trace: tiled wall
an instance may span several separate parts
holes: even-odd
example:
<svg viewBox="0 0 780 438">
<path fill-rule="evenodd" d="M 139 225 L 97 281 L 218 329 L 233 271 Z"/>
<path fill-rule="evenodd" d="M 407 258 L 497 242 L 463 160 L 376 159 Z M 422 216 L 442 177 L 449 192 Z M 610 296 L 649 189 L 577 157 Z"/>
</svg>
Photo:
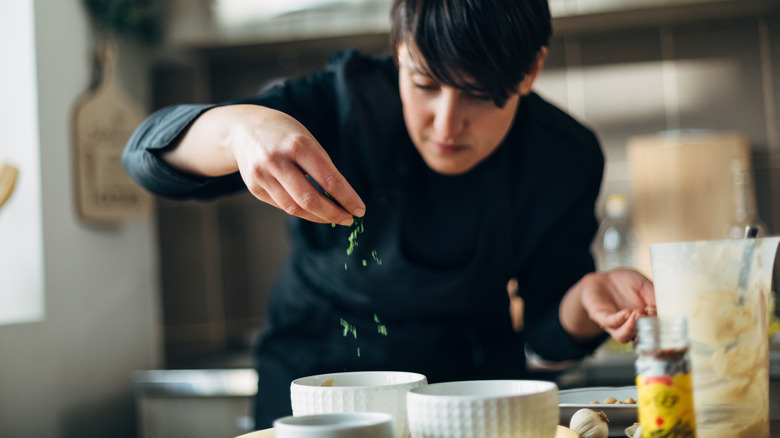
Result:
<svg viewBox="0 0 780 438">
<path fill-rule="evenodd" d="M 553 41 L 546 66 L 537 83 L 539 92 L 590 126 L 600 135 L 608 161 L 603 193 L 631 193 L 625 145 L 630 137 L 677 129 L 739 130 L 747 134 L 751 144 L 759 213 L 772 232 L 780 231 L 780 141 L 778 137 L 780 98 L 780 16 L 709 21 L 608 32 L 569 33 Z M 283 214 L 243 194 L 206 205 L 159 200 L 158 207 L 168 366 L 183 366 L 206 353 L 244 347 L 262 324 L 262 314 L 274 273 L 287 249 Z M 375 52 L 384 50 L 385 38 L 380 36 L 348 40 L 329 40 L 312 43 L 224 50 L 197 54 L 183 63 L 161 64 L 156 74 L 157 106 L 180 101 L 219 101 L 254 92 L 266 79 L 303 73 L 324 63 L 328 52 L 348 45 Z"/>
<path fill-rule="evenodd" d="M 770 183 L 780 167 L 780 148 L 777 125 L 780 120 L 777 109 L 780 98 L 780 22 L 777 17 L 768 17 L 699 23 L 650 28 L 616 34 L 591 34 L 555 41 L 543 76 L 538 81 L 539 91 L 597 130 L 602 141 L 608 160 L 604 194 L 615 192 L 630 192 L 626 145 L 630 137 L 678 129 L 738 130 L 747 134 L 751 144 L 759 202 L 760 216 L 774 229 L 780 229 L 779 187 Z"/>
</svg>

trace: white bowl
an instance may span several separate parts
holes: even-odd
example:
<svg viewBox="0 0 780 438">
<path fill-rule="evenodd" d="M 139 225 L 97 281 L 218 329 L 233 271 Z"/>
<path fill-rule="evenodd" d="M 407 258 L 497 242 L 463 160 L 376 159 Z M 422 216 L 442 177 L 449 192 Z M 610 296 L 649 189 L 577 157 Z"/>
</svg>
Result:
<svg viewBox="0 0 780 438">
<path fill-rule="evenodd" d="M 407 395 L 407 406 L 408 420 L 412 438 L 555 438 L 559 415 L 557 386 L 553 382 L 522 380 L 484 380 L 437 383 L 410 390 Z"/>
<path fill-rule="evenodd" d="M 365 371 L 324 374 L 295 379 L 291 384 L 291 395 L 293 416 L 343 412 L 381 412 L 390 414 L 394 417 L 396 438 L 409 438 L 409 432 L 407 423 L 406 394 L 410 389 L 417 388 L 427 384 L 426 376 L 417 373 L 389 371 Z M 329 382 L 333 386 L 322 386 Z"/>
<path fill-rule="evenodd" d="M 393 438 L 393 418 L 389 413 L 355 412 L 352 413 L 339 413 L 299 416 L 289 416 L 278 419 L 274 422 L 274 438 Z"/>
</svg>

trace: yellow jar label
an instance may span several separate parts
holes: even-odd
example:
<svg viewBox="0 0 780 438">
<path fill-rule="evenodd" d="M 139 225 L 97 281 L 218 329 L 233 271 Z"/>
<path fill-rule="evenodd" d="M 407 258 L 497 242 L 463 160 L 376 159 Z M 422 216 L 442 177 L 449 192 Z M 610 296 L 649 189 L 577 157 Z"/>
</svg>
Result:
<svg viewBox="0 0 780 438">
<path fill-rule="evenodd" d="M 671 376 L 647 376 L 639 375 L 636 380 L 638 391 L 638 415 L 642 430 L 642 438 L 686 438 L 695 437 L 695 417 L 694 413 L 692 380 L 690 372 Z"/>
</svg>

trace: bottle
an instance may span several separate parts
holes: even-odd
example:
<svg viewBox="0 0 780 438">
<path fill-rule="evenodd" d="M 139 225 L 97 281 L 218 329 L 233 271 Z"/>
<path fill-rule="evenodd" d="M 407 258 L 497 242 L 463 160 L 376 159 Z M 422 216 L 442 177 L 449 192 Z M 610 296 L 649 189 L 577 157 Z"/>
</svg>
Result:
<svg viewBox="0 0 780 438">
<path fill-rule="evenodd" d="M 656 317 L 643 317 L 637 320 L 638 332 L 635 348 L 638 355 L 635 364 L 638 395 L 638 415 L 643 438 L 658 437 L 666 437 L 691 438 L 696 437 L 696 430 L 692 378 L 687 335 L 687 321 L 684 316 L 671 319 L 660 319 Z"/>
<path fill-rule="evenodd" d="M 724 228 L 724 238 L 731 239 L 742 239 L 748 236 L 748 231 L 752 229 L 754 233 L 753 237 L 767 235 L 766 226 L 758 216 L 754 205 L 755 201 L 753 195 L 753 185 L 746 161 L 742 159 L 734 159 L 731 166 L 733 187 L 734 205 L 734 217 Z"/>
<path fill-rule="evenodd" d="M 601 223 L 594 242 L 593 251 L 596 259 L 597 269 L 601 271 L 605 271 L 620 267 L 635 267 L 635 238 L 629 215 L 628 198 L 623 194 L 612 194 L 605 200 L 605 215 Z"/>
</svg>

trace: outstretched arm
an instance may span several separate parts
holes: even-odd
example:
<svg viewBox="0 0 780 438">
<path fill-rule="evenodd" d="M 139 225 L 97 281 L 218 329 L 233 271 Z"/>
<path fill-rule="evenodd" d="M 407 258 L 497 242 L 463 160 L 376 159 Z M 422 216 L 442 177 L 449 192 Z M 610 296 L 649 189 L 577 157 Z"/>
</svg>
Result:
<svg viewBox="0 0 780 438">
<path fill-rule="evenodd" d="M 306 128 L 292 117 L 279 111 L 258 105 L 244 104 L 215 107 L 203 113 L 191 124 L 176 144 L 164 150 L 160 155 L 164 161 L 177 170 L 201 177 L 214 177 L 239 172 L 246 186 L 255 197 L 288 213 L 314 222 L 350 225 L 354 216 L 362 216 L 365 212 L 365 206 L 359 196 L 336 168 L 323 148 Z M 317 182 L 337 203 L 331 201 L 317 190 L 307 176 Z"/>
</svg>

